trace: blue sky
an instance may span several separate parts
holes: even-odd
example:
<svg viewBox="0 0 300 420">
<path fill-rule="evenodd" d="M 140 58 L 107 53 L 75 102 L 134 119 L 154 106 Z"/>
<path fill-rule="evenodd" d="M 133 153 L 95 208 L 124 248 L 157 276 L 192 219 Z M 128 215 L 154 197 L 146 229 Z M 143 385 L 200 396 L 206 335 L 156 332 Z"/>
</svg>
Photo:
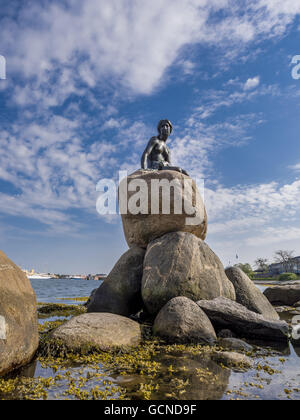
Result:
<svg viewBox="0 0 300 420">
<path fill-rule="evenodd" d="M 44 271 L 89 273 L 108 272 L 119 257 L 127 249 L 119 217 L 101 218 L 96 211 L 96 183 L 103 178 L 117 178 L 120 169 L 132 172 L 139 168 L 141 155 L 149 138 L 155 134 L 158 120 L 168 117 L 175 127 L 170 142 L 174 164 L 184 167 L 194 177 L 205 179 L 205 199 L 209 220 L 208 243 L 226 265 L 238 254 L 241 262 L 253 262 L 258 256 L 272 260 L 275 250 L 288 249 L 300 254 L 300 166 L 299 115 L 300 81 L 292 78 L 292 58 L 300 53 L 300 0 L 152 0 L 87 0 L 83 2 L 72 0 L 56 1 L 0 0 L 0 53 L 7 61 L 7 80 L 0 80 L 0 248 L 23 267 Z"/>
</svg>

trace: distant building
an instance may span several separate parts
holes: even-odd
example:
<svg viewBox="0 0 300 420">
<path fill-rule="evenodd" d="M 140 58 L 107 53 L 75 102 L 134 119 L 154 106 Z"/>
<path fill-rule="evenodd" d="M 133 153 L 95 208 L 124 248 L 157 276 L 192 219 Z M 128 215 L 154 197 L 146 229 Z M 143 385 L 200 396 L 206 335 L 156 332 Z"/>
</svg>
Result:
<svg viewBox="0 0 300 420">
<path fill-rule="evenodd" d="M 286 266 L 284 264 L 280 263 L 274 263 L 269 266 L 269 271 L 272 276 L 274 276 L 282 274 L 286 272 L 287 272 Z M 296 257 L 291 260 L 290 268 L 289 266 L 288 272 L 294 273 L 299 275 L 300 273 L 300 256 Z"/>
<path fill-rule="evenodd" d="M 94 276 L 94 280 L 99 281 L 103 280 L 108 276 L 105 274 L 97 274 Z"/>
</svg>

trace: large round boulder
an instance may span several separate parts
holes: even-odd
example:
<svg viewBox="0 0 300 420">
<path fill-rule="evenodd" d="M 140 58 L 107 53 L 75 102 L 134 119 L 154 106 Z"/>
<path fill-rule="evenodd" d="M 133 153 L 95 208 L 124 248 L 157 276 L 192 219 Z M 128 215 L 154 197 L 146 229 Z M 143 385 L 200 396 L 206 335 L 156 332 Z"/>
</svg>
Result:
<svg viewBox="0 0 300 420">
<path fill-rule="evenodd" d="M 226 270 L 226 274 L 228 278 L 232 283 L 235 289 L 236 295 L 236 302 L 244 306 L 251 311 L 255 312 L 264 316 L 265 319 L 275 320 L 279 320 L 279 316 L 273 307 L 268 300 L 263 294 L 243 271 L 238 267 L 231 267 Z"/>
<path fill-rule="evenodd" d="M 159 171 L 149 170 L 140 170 L 121 181 L 119 188 L 119 201 L 125 237 L 129 247 L 136 245 L 145 248 L 150 242 L 166 233 L 180 231 L 192 233 L 198 237 L 204 240 L 207 232 L 207 216 L 204 204 L 196 184 L 191 178 L 181 173 L 170 170 L 163 170 Z"/>
<path fill-rule="evenodd" d="M 91 349 L 95 349 L 103 351 L 108 351 L 120 348 L 126 348 L 139 346 L 141 339 L 141 329 L 138 323 L 128 318 L 113 314 L 107 313 L 88 313 L 73 318 L 53 331 L 50 336 L 50 339 L 69 351 L 78 351 L 82 353 L 87 352 Z"/>
<path fill-rule="evenodd" d="M 26 276 L 4 253 L 0 251 L 0 375 L 7 373 L 24 365 L 31 361 L 38 347 L 39 339 L 38 333 L 37 312 L 36 297 L 29 280 Z"/>
<path fill-rule="evenodd" d="M 101 312 L 112 313 L 124 316 L 129 316 L 138 312 L 143 306 L 143 302 L 141 296 L 141 284 L 143 273 L 143 263 L 145 254 L 145 250 L 141 248 L 135 247 L 125 253 L 119 260 L 114 267 L 111 272 L 97 290 L 91 297 L 88 307 L 88 312 Z"/>
<path fill-rule="evenodd" d="M 155 320 L 153 330 L 154 334 L 159 336 L 171 343 L 199 343 L 207 345 L 213 345 L 217 339 L 216 334 L 212 325 L 208 318 L 196 303 L 185 297 L 177 297 L 168 302 L 160 311 Z"/>
<path fill-rule="evenodd" d="M 149 244 L 144 261 L 144 268 L 142 284 L 142 297 L 149 314 L 157 314 L 162 307 L 174 297 L 183 296 L 195 301 L 203 299 L 210 300 L 222 296 L 230 299 L 235 300 L 235 292 L 232 283 L 228 280 L 221 262 L 206 243 L 192 234 L 181 232 L 167 234 Z"/>
</svg>

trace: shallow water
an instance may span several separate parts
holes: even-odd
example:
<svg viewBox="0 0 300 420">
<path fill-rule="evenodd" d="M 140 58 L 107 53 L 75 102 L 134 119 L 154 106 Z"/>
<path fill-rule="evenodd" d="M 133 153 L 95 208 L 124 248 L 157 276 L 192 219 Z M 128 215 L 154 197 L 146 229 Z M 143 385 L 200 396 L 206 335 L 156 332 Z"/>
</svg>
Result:
<svg viewBox="0 0 300 420">
<path fill-rule="evenodd" d="M 75 304 L 79 303 L 71 300 L 63 301 L 63 299 L 68 299 L 82 297 L 89 297 L 94 289 L 98 288 L 103 281 L 89 281 L 79 280 L 59 279 L 47 280 L 37 279 L 33 279 L 31 283 L 37 296 L 37 301 L 43 303 L 56 303 Z"/>
<path fill-rule="evenodd" d="M 65 376 L 66 371 L 58 367 L 54 369 L 42 366 L 40 362 L 36 361 L 19 372 L 19 377 L 38 378 L 59 378 L 47 391 L 47 399 L 73 399 L 77 396 L 65 394 L 74 384 L 79 386 L 83 377 L 88 379 L 81 388 L 88 392 L 97 385 L 102 392 L 109 388 L 114 390 L 109 394 L 109 399 L 118 399 L 120 394 L 114 387 L 119 386 L 126 390 L 126 398 L 133 399 L 170 400 L 195 400 L 260 399 L 267 400 L 300 399 L 300 341 L 290 344 L 278 344 L 270 350 L 266 350 L 267 343 L 249 343 L 264 346 L 263 350 L 252 358 L 253 368 L 247 371 L 239 371 L 225 368 L 212 361 L 210 354 L 192 352 L 185 349 L 162 349 L 151 356 L 151 363 L 155 362 L 158 368 L 156 373 L 138 372 L 131 374 L 122 368 L 117 366 L 113 369 L 109 370 L 100 363 L 96 366 L 70 365 L 68 369 L 69 376 Z M 99 282 L 74 280 L 33 280 L 32 284 L 37 295 L 38 302 L 51 303 L 78 304 L 75 298 L 89 296 L 92 290 L 99 286 Z M 293 316 L 288 312 L 283 312 L 280 316 L 289 322 Z M 59 319 L 59 317 L 49 317 L 46 321 Z M 72 299 L 67 301 L 61 301 L 66 298 Z"/>
</svg>

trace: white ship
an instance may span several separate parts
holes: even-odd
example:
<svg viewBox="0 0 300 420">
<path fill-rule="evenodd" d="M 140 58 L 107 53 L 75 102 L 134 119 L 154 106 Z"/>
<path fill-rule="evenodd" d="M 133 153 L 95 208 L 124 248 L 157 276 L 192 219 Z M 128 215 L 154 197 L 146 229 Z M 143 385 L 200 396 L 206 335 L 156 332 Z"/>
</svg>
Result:
<svg viewBox="0 0 300 420">
<path fill-rule="evenodd" d="M 35 270 L 27 271 L 29 270 L 23 270 L 23 271 L 30 280 L 39 279 L 43 279 L 48 280 L 46 279 L 51 279 L 54 277 L 49 274 L 43 273 L 36 273 Z"/>
<path fill-rule="evenodd" d="M 26 276 L 31 280 L 38 279 L 42 279 L 46 280 L 48 279 L 52 279 L 53 277 L 49 276 L 51 275 L 40 273 L 40 274 L 38 273 L 34 273 L 36 274 L 31 274 Z"/>
</svg>

